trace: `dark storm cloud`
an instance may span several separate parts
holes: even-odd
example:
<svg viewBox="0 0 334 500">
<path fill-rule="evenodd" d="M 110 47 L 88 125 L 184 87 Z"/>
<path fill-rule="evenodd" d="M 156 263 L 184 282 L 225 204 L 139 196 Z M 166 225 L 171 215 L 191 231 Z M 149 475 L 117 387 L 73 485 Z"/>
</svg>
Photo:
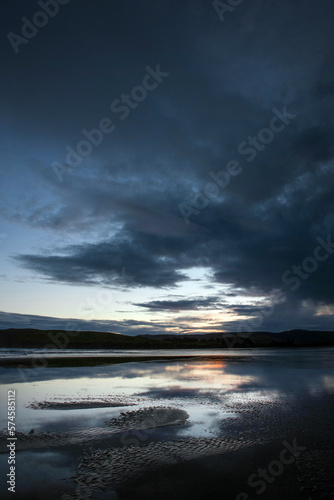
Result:
<svg viewBox="0 0 334 500">
<path fill-rule="evenodd" d="M 321 162 L 327 162 L 333 158 L 333 154 L 334 128 L 327 126 L 317 126 L 304 131 L 296 140 L 295 146 L 298 153 L 316 167 Z"/>
<path fill-rule="evenodd" d="M 333 331 L 333 310 L 331 306 L 328 311 L 318 315 L 317 312 L 317 302 L 312 300 L 302 300 L 290 296 L 289 300 L 277 305 L 273 308 L 265 307 L 254 308 L 254 310 L 249 312 L 249 318 L 244 320 L 242 319 L 227 321 L 223 322 L 223 328 L 227 331 L 269 331 L 273 332 L 286 331 L 293 329 L 326 330 Z"/>
<path fill-rule="evenodd" d="M 213 281 L 255 294 L 270 295 L 281 288 L 303 325 L 310 318 L 328 324 L 328 318 L 315 316 L 318 305 L 334 304 L 334 293 L 330 278 L 334 271 L 334 259 L 331 255 L 303 280 L 296 291 L 281 280 L 284 273 L 313 254 L 319 236 L 326 240 L 334 232 L 333 179 L 334 159 L 333 140 L 334 38 L 332 26 L 334 8 L 332 0 L 295 2 L 286 0 L 250 3 L 244 2 L 221 22 L 210 1 L 186 1 L 175 7 L 175 2 L 147 0 L 130 6 L 122 2 L 83 1 L 79 5 L 73 1 L 15 56 L 8 43 L 3 57 L 12 67 L 11 79 L 4 73 L 3 83 L 5 96 L 4 118 L 8 131 L 15 130 L 22 155 L 31 147 L 23 172 L 16 164 L 18 184 L 29 178 L 29 187 L 14 206 L 9 195 L 3 211 L 7 218 L 32 227 L 85 235 L 94 230 L 94 242 L 48 249 L 45 253 L 28 251 L 16 257 L 17 262 L 52 281 L 81 285 L 98 284 L 131 288 L 141 286 L 160 288 L 174 286 L 187 278 L 186 271 L 193 267 L 205 267 L 211 270 Z M 50 166 L 54 160 L 63 161 L 67 144 L 74 148 L 82 138 L 81 130 L 95 128 L 101 119 L 107 116 L 114 120 L 117 129 L 60 184 Z M 184 223 L 178 206 L 212 180 L 209 173 L 222 171 L 230 159 L 238 161 L 242 170 L 206 207 L 190 217 L 191 224 Z M 171 74 L 123 121 L 109 109 L 111 102 L 141 83 L 148 63 Z M 274 108 L 282 111 L 284 106 L 297 117 L 260 150 L 252 162 L 238 152 L 238 145 L 269 125 Z M 15 2 L 15 10 L 10 2 L 7 21 L 1 20 L 4 32 L 20 30 L 20 15 L 33 15 L 35 2 Z M 277 307 L 270 321 L 277 327 L 275 316 L 280 314 L 282 325 L 293 321 L 293 311 L 285 304 Z M 173 302 L 158 300 L 140 306 L 153 310 L 173 310 Z M 196 304 L 185 298 L 174 304 L 181 309 L 205 307 L 205 302 Z M 239 306 L 233 311 L 243 316 L 252 313 L 252 306 Z M 131 279 L 121 281 L 119 276 L 123 268 Z"/>
<path fill-rule="evenodd" d="M 177 282 L 187 280 L 187 276 L 176 270 L 177 264 L 177 253 L 186 247 L 177 239 L 168 239 L 170 254 L 167 258 L 163 239 L 155 236 L 123 232 L 115 236 L 112 241 L 101 243 L 70 247 L 66 249 L 67 255 L 22 255 L 15 257 L 23 266 L 47 277 L 51 280 L 76 284 L 96 284 L 122 286 L 129 288 L 137 286 L 165 287 L 174 286 Z"/>
<path fill-rule="evenodd" d="M 150 309 L 154 311 L 172 311 L 176 312 L 184 310 L 199 310 L 216 308 L 218 304 L 222 302 L 219 297 L 211 297 L 207 298 L 200 298 L 188 300 L 184 299 L 180 300 L 161 300 L 153 301 L 145 303 L 138 303 L 134 305 Z"/>
<path fill-rule="evenodd" d="M 260 313 L 261 305 L 257 306 L 251 305 L 233 305 L 229 304 L 227 307 L 229 309 L 240 316 L 257 316 L 255 315 Z"/>
</svg>

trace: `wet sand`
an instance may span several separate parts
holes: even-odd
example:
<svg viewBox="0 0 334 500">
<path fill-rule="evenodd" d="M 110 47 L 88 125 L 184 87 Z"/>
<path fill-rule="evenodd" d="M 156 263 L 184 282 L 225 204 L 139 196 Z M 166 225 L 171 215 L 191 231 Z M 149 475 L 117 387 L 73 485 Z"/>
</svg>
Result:
<svg viewBox="0 0 334 500">
<path fill-rule="evenodd" d="M 126 412 L 122 412 L 119 417 L 110 419 L 106 422 L 107 425 L 114 428 L 123 430 L 132 429 L 147 429 L 156 428 L 173 425 L 180 425 L 185 424 L 189 417 L 186 411 L 177 408 L 161 407 L 149 407 L 151 408 L 141 409 L 134 411 Z"/>
<path fill-rule="evenodd" d="M 41 402 L 35 402 L 30 404 L 29 407 L 35 409 L 39 409 L 62 410 L 85 409 L 101 408 L 130 406 L 132 403 L 117 401 L 67 401 L 63 402 L 51 401 L 43 401 Z"/>
<path fill-rule="evenodd" d="M 16 430 L 16 451 L 29 450 L 34 450 L 51 446 L 55 447 L 91 442 L 95 442 L 122 433 L 122 439 L 125 435 L 124 432 L 132 430 L 135 431 L 141 430 L 156 429 L 162 427 L 177 426 L 185 424 L 189 416 L 184 410 L 170 407 L 152 407 L 129 412 L 122 412 L 119 417 L 109 419 L 105 423 L 105 427 L 86 428 L 82 430 L 64 433 L 35 431 L 34 429 L 27 433 Z M 69 402 L 55 402 L 54 405 L 58 410 L 58 405 L 63 409 L 92 408 L 101 406 L 88 405 L 80 402 L 75 403 Z M 7 431 L 1 431 L 0 453 L 5 453 L 7 450 L 7 439 L 8 435 Z M 35 409 L 50 409 L 50 405 L 44 408 L 44 402 L 39 403 L 33 403 L 29 406 Z M 124 403 L 117 406 L 129 406 Z M 50 401 L 51 409 L 53 406 Z"/>
<path fill-rule="evenodd" d="M 312 407 L 310 398 L 289 398 L 285 402 L 259 403 L 234 402 L 234 407 L 240 411 L 240 417 L 220 420 L 224 436 L 211 438 L 189 438 L 159 439 L 155 433 L 152 441 L 146 442 L 151 433 L 162 427 L 187 425 L 188 417 L 187 411 L 177 408 L 160 406 L 123 412 L 117 417 L 107 420 L 105 428 L 86 429 L 81 432 L 64 434 L 35 432 L 18 434 L 17 449 L 35 449 L 52 446 L 65 447 L 90 443 L 90 450 L 83 452 L 72 477 L 75 483 L 61 496 L 62 500 L 100 498 L 116 498 L 120 500 L 147 499 L 188 498 L 204 498 L 205 491 L 212 498 L 219 498 L 219 491 L 224 492 L 221 498 L 236 499 L 242 493 L 254 497 L 255 489 L 248 484 L 249 477 L 259 468 L 267 467 L 273 459 L 278 458 L 283 448 L 287 446 L 289 451 L 297 442 L 297 453 L 290 452 L 291 463 L 284 467 L 281 479 L 274 478 L 274 484 L 267 482 L 261 498 L 314 500 L 334 497 L 334 485 L 332 466 L 334 462 L 333 437 L 331 430 L 334 399 L 326 400 L 319 394 L 316 398 L 319 412 Z M 324 425 L 314 430 L 315 414 Z M 120 442 L 117 447 L 107 444 L 112 436 Z M 276 436 L 271 435 L 274 427 Z"/>
<path fill-rule="evenodd" d="M 268 475 L 268 481 L 264 481 L 265 488 L 260 498 L 277 499 L 294 499 L 314 500 L 334 497 L 334 477 L 332 470 L 334 459 L 331 410 L 334 411 L 334 398 L 329 403 L 319 394 L 316 402 L 322 413 L 317 416 L 325 427 L 314 428 L 315 411 L 309 398 L 292 398 L 284 404 L 278 403 L 257 405 L 239 403 L 239 409 L 243 411 L 240 419 L 225 419 L 220 423 L 227 436 L 218 438 L 190 438 L 144 444 L 138 438 L 136 443 L 116 449 L 96 449 L 82 457 L 74 476 L 77 486 L 76 494 L 68 498 L 93 498 L 96 492 L 102 493 L 109 484 L 115 488 L 120 499 L 141 498 L 145 499 L 190 498 L 203 498 L 210 493 L 210 498 L 222 498 L 235 499 L 243 493 L 251 498 L 257 497 L 261 479 L 257 476 L 250 487 L 249 478 L 262 469 L 270 470 L 272 461 L 279 462 L 282 450 L 286 448 L 290 463 L 283 465 L 283 471 L 278 476 Z M 197 476 L 195 470 L 201 471 Z M 272 428 L 276 431 L 273 437 Z"/>
<path fill-rule="evenodd" d="M 228 500 L 317 500 L 334 498 L 334 446 L 333 425 L 334 403 L 334 372 L 330 359 L 321 352 L 305 362 L 309 369 L 304 369 L 302 357 L 268 358 L 249 364 L 246 359 L 226 365 L 216 359 L 199 361 L 182 361 L 129 364 L 121 368 L 114 366 L 111 380 L 124 388 L 131 387 L 126 394 L 114 390 L 112 395 L 80 398 L 59 397 L 31 401 L 25 407 L 34 415 L 69 417 L 79 415 L 82 427 L 66 429 L 59 425 L 54 432 L 41 427 L 17 432 L 18 469 L 30 484 L 24 484 L 22 478 L 15 496 L 20 500 L 58 499 L 65 500 L 88 499 L 103 500 L 189 500 L 211 499 Z M 96 410 L 96 425 L 89 427 L 84 424 Z M 168 375 L 168 383 L 152 385 L 151 380 L 160 381 L 161 374 Z M 43 470 L 45 485 L 38 482 L 38 470 Z M 0 458 L 6 459 L 6 447 L 3 439 Z M 289 463 L 279 463 L 284 449 Z M 105 386 L 104 372 L 99 369 L 98 373 Z M 267 471 L 265 480 L 259 476 L 261 470 Z M 4 492 L 3 498 L 13 498 L 10 493 Z"/>
</svg>

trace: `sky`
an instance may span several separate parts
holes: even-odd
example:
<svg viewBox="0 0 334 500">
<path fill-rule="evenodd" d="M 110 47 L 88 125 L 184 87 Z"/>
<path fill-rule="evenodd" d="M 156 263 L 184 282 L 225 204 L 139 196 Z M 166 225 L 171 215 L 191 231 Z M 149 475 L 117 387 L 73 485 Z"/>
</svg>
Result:
<svg viewBox="0 0 334 500">
<path fill-rule="evenodd" d="M 279 331 L 299 328 L 333 330 L 334 311 L 334 245 L 333 178 L 334 6 L 332 0 L 241 0 L 227 2 L 196 0 L 144 0 L 130 3 L 119 0 L 4 0 L 1 5 L 1 54 L 4 69 L 1 76 L 0 197 L 0 328 L 77 328 L 129 334 L 182 334 L 237 331 Z"/>
</svg>

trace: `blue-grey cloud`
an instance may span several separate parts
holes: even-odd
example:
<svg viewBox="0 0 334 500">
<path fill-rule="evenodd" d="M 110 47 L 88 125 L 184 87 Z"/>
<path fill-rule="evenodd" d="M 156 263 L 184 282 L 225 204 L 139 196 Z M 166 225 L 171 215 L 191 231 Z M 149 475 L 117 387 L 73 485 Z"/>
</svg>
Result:
<svg viewBox="0 0 334 500">
<path fill-rule="evenodd" d="M 320 310 L 333 307 L 334 295 L 331 279 L 334 269 L 334 257 L 330 254 L 292 290 L 291 282 L 282 281 L 282 275 L 312 257 L 319 237 L 326 241 L 334 234 L 333 191 L 334 187 L 333 70 L 334 36 L 332 26 L 334 8 L 332 0 L 305 0 L 302 6 L 289 0 L 274 0 L 269 3 L 242 3 L 221 22 L 211 2 L 186 1 L 177 6 L 170 0 L 148 0 L 129 6 L 121 2 L 71 2 L 15 55 L 7 39 L 0 49 L 6 69 L 3 75 L 3 126 L 9 139 L 2 146 L 2 168 L 1 215 L 8 224 L 63 237 L 62 245 L 46 244 L 11 252 L 14 262 L 51 283 L 84 286 L 97 285 L 127 289 L 150 287 L 158 292 L 187 280 L 189 268 L 208 268 L 207 285 L 229 285 L 231 295 L 237 291 L 270 297 L 280 289 L 286 300 L 276 307 L 269 323 L 276 329 L 306 324 L 329 326 L 331 315 Z M 59 183 L 51 164 L 64 161 L 67 145 L 75 149 L 83 138 L 82 129 L 93 130 L 105 116 L 113 120 L 116 129 Z M 242 170 L 202 209 L 194 208 L 188 225 L 184 222 L 179 207 L 184 202 L 194 203 L 194 193 L 202 191 L 214 174 L 223 171 L 230 160 L 237 160 Z M 133 108 L 125 120 L 111 110 L 110 104 L 142 83 L 148 65 L 160 68 L 170 75 Z M 261 145 L 252 161 L 237 149 L 269 124 L 275 109 L 282 113 L 285 107 L 295 117 L 265 145 Z M 151 311 L 193 310 L 214 307 L 226 311 L 226 304 L 205 297 L 197 302 L 184 297 L 175 303 L 158 299 L 139 305 Z M 21 32 L 23 15 L 30 19 L 36 10 L 35 1 L 6 2 L 6 15 L 0 16 L 2 32 Z M 252 305 L 230 306 L 229 311 L 243 316 L 258 314 Z M 123 268 L 128 278 L 120 276 Z"/>
</svg>

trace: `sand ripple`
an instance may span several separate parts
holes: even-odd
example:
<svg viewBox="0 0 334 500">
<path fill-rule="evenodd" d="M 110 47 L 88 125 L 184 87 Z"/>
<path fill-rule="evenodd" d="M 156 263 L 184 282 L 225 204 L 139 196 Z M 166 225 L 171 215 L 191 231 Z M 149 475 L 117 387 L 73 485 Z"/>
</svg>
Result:
<svg viewBox="0 0 334 500">
<path fill-rule="evenodd" d="M 131 429 L 146 429 L 174 425 L 180 425 L 185 423 L 189 417 L 188 413 L 183 410 L 171 407 L 152 407 L 137 410 L 135 411 L 124 412 L 118 417 L 109 419 L 106 423 L 108 426 L 124 430 Z"/>
<path fill-rule="evenodd" d="M 151 443 L 146 446 L 129 446 L 124 448 L 92 450 L 90 454 L 84 456 L 76 471 L 74 478 L 77 484 L 76 493 L 72 496 L 66 495 L 66 499 L 88 499 L 97 491 L 103 490 L 109 485 L 119 485 L 148 471 L 152 471 L 163 466 L 172 465 L 177 463 L 239 450 L 252 444 L 250 440 L 240 439 L 240 440 L 225 438 L 189 438 L 180 440 L 165 442 Z"/>
</svg>

